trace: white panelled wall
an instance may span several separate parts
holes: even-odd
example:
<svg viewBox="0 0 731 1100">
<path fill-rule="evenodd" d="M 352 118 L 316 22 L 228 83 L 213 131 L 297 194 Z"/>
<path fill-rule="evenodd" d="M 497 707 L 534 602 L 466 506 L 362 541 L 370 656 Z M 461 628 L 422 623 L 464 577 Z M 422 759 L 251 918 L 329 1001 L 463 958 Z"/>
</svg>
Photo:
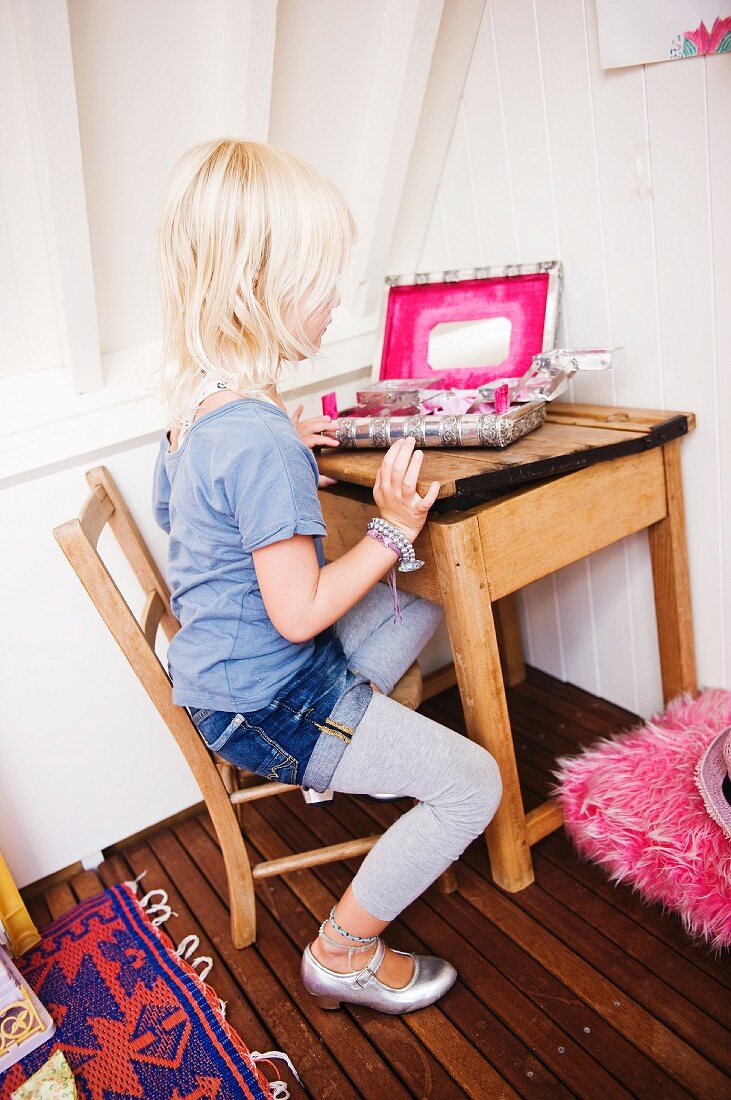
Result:
<svg viewBox="0 0 731 1100">
<path fill-rule="evenodd" d="M 682 445 L 696 645 L 700 684 L 731 687 L 731 210 L 731 65 L 727 56 L 609 71 L 599 67 L 595 6 L 592 0 L 488 0 L 419 265 L 421 270 L 561 258 L 566 272 L 561 342 L 565 346 L 626 346 L 627 364 L 610 374 L 582 376 L 572 384 L 574 400 L 695 411 L 699 427 Z M 646 716 L 662 703 L 647 539 L 642 533 L 531 586 L 520 597 L 524 643 L 528 662 Z"/>
<path fill-rule="evenodd" d="M 109 466 L 161 561 L 167 546 L 150 513 L 150 476 L 164 418 L 149 375 L 159 352 L 159 319 L 152 265 L 155 216 L 167 174 L 186 146 L 224 132 L 274 141 L 334 176 L 354 208 L 361 236 L 321 361 L 300 366 L 295 381 L 310 413 L 324 390 L 337 388 L 342 407 L 369 375 L 377 332 L 376 305 L 384 274 L 560 258 L 565 265 L 564 344 L 627 346 L 627 364 L 611 376 L 584 377 L 573 385 L 576 400 L 695 410 L 699 429 L 682 445 L 700 682 L 731 687 L 731 445 L 725 423 L 731 408 L 731 110 L 731 58 L 717 57 L 604 72 L 599 68 L 594 0 L 87 0 L 0 0 L 0 503 L 4 531 L 0 576 L 6 654 L 0 724 L 0 847 L 21 886 L 68 865 L 193 804 L 199 794 L 174 744 L 51 538 L 51 529 L 77 512 L 87 490 L 83 471 L 102 461 Z M 644 715 L 661 705 L 649 559 L 643 535 L 530 587 L 521 597 L 521 618 L 528 661 Z M 427 670 L 445 663 L 450 652 L 443 632 L 426 655 Z M 135 590 L 121 568 L 123 592 Z"/>
</svg>

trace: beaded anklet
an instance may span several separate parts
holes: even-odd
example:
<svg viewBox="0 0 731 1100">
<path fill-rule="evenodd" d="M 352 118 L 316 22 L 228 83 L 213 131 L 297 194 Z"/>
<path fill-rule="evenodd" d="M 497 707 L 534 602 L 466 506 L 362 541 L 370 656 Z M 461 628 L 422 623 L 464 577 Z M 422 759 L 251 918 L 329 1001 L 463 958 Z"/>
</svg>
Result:
<svg viewBox="0 0 731 1100">
<path fill-rule="evenodd" d="M 332 947 L 340 948 L 343 953 L 347 952 L 349 956 L 354 952 L 366 950 L 372 947 L 377 941 L 379 937 L 377 936 L 372 937 L 367 943 L 352 946 L 341 941 L 338 941 L 327 935 L 324 929 L 327 923 L 325 920 L 319 929 L 319 937 L 321 938 Z"/>
<path fill-rule="evenodd" d="M 346 931 L 339 925 L 335 919 L 335 906 L 333 906 L 329 914 L 328 918 L 336 932 L 346 939 L 358 943 L 367 944 L 371 943 L 379 937 L 376 936 L 364 937 L 353 934 Z M 323 921 L 323 926 L 328 922 Z"/>
<path fill-rule="evenodd" d="M 334 905 L 329 915 L 322 923 L 319 930 L 319 935 L 330 947 L 340 949 L 341 954 L 347 954 L 348 964 L 352 968 L 352 957 L 354 953 L 366 950 L 378 945 L 379 936 L 362 937 L 346 932 L 337 922 L 334 917 Z M 334 939 L 324 931 L 329 919 L 336 932 L 352 943 L 345 943 Z"/>
</svg>

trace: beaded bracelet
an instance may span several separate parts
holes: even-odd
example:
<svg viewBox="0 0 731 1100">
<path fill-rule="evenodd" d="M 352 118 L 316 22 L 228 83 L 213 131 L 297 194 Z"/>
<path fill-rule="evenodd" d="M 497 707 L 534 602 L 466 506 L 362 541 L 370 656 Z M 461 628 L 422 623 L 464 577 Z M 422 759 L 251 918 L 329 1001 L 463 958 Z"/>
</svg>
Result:
<svg viewBox="0 0 731 1100">
<path fill-rule="evenodd" d="M 419 569 L 426 563 L 416 558 L 413 545 L 404 533 L 392 524 L 379 517 L 369 520 L 366 530 L 367 535 L 375 539 L 397 554 L 399 560 L 398 571 L 403 572 L 411 572 Z"/>
</svg>

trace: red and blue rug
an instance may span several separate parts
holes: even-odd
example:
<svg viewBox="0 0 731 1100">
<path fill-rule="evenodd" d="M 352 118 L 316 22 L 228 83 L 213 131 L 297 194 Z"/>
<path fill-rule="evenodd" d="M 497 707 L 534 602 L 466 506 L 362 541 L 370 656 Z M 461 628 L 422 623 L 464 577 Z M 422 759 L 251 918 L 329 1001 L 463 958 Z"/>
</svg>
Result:
<svg viewBox="0 0 731 1100">
<path fill-rule="evenodd" d="M 63 1051 L 75 1075 L 79 1095 L 86 1100 L 270 1100 L 267 1084 L 242 1041 L 223 1019 L 218 998 L 150 922 L 127 886 L 116 886 L 84 902 L 47 928 L 39 945 L 20 960 L 19 967 L 58 1025 L 54 1037 L 9 1070 L 0 1081 L 0 1100 L 5 1100 L 58 1049 Z"/>
</svg>

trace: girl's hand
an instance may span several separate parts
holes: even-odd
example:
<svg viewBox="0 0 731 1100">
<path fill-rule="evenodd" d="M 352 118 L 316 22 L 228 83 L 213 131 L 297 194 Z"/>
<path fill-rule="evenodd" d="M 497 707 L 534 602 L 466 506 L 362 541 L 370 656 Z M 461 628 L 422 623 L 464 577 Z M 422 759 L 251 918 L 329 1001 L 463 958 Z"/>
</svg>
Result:
<svg viewBox="0 0 731 1100">
<path fill-rule="evenodd" d="M 304 406 L 300 403 L 292 414 L 291 418 L 297 429 L 303 443 L 311 449 L 318 445 L 339 446 L 338 440 L 318 434 L 332 422 L 329 416 L 314 417 L 301 421 L 301 416 Z M 328 487 L 337 483 L 336 479 L 331 478 L 319 473 L 318 480 L 318 488 Z"/>
<path fill-rule="evenodd" d="M 411 437 L 399 440 L 390 447 L 384 458 L 375 480 L 373 495 L 382 517 L 403 531 L 412 542 L 417 537 L 425 522 L 430 508 L 436 500 L 440 487 L 440 482 L 433 481 L 423 498 L 415 491 L 423 458 L 423 451 L 414 450 L 415 440 Z"/>
<path fill-rule="evenodd" d="M 332 447 L 340 446 L 338 440 L 326 435 L 321 434 L 325 428 L 330 427 L 332 423 L 332 417 L 322 415 L 301 420 L 301 416 L 304 408 L 303 404 L 299 404 L 292 414 L 291 418 L 296 427 L 302 442 L 310 449 L 322 445 Z"/>
</svg>

